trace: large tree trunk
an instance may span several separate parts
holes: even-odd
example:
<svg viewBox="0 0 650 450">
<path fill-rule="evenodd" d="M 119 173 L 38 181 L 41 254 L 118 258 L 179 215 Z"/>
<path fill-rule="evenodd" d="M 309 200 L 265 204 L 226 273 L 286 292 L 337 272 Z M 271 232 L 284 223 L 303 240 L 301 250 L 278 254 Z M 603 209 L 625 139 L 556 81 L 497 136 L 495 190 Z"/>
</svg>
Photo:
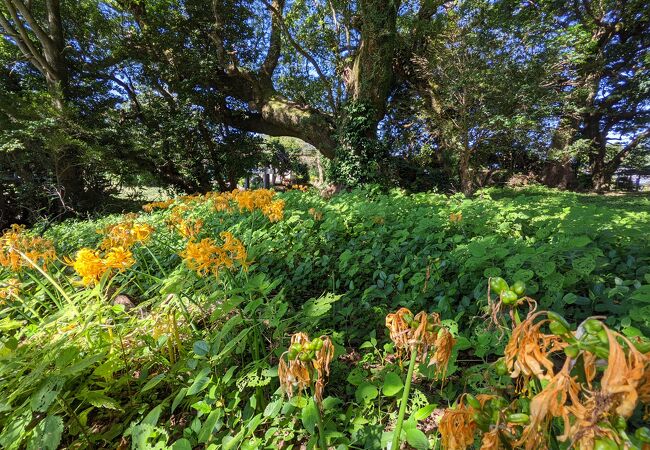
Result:
<svg viewBox="0 0 650 450">
<path fill-rule="evenodd" d="M 461 186 L 461 191 L 467 196 L 473 195 L 474 189 L 473 174 L 471 168 L 470 160 L 471 156 L 471 149 L 463 148 L 460 153 L 459 162 L 459 174 Z"/>
</svg>

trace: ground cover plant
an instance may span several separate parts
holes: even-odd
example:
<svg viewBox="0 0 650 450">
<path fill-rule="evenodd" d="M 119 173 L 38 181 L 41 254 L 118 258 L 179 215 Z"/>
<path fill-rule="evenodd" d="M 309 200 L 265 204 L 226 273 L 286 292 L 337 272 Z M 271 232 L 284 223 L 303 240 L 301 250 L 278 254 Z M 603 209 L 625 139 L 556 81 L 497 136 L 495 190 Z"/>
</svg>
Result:
<svg viewBox="0 0 650 450">
<path fill-rule="evenodd" d="M 597 197 L 533 187 L 518 191 L 487 189 L 472 198 L 365 188 L 327 198 L 302 188 L 282 193 L 260 190 L 186 196 L 146 205 L 141 212 L 6 230 L 0 239 L 0 448 L 98 448 L 171 449 L 340 448 L 552 448 L 645 448 L 649 447 L 650 359 L 650 239 L 650 200 L 643 196 Z"/>
</svg>

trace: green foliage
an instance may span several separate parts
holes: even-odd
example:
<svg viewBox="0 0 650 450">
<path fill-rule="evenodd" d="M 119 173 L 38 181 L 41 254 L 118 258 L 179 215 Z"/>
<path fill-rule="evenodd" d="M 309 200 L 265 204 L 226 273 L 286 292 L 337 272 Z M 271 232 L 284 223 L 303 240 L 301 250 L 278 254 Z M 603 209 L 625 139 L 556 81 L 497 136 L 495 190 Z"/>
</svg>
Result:
<svg viewBox="0 0 650 450">
<path fill-rule="evenodd" d="M 204 220 L 201 236 L 214 237 L 226 229 L 244 242 L 251 264 L 248 270 L 221 271 L 219 278 L 198 276 L 181 262 L 184 239 L 168 227 L 173 211 L 158 210 L 138 218 L 157 228 L 150 242 L 133 248 L 135 265 L 90 287 L 79 287 L 70 268 L 56 261 L 47 268 L 48 279 L 35 269 L 26 268 L 17 273 L 0 270 L 0 290 L 14 276 L 20 283 L 20 293 L 0 301 L 0 444 L 3 448 L 114 447 L 123 439 L 134 448 L 276 448 L 286 444 L 316 446 L 317 414 L 306 395 L 287 399 L 278 388 L 277 361 L 295 331 L 331 336 L 336 350 L 322 404 L 323 437 L 329 447 L 383 448 L 390 442 L 404 387 L 405 360 L 399 358 L 384 326 L 386 313 L 400 306 L 439 313 L 455 340 L 444 384 L 428 364 L 418 364 L 405 411 L 402 439 L 414 448 L 433 448 L 439 437 L 429 424 L 437 408 L 449 405 L 463 392 L 508 394 L 511 383 L 493 370 L 491 363 L 502 355 L 506 340 L 482 318 L 488 313 L 488 278 L 502 277 L 518 296 L 528 296 L 576 324 L 591 315 L 607 316 L 606 325 L 630 337 L 649 334 L 648 303 L 650 288 L 650 218 L 647 198 L 638 197 L 597 197 L 533 188 L 519 191 L 483 190 L 472 200 L 460 196 L 358 190 L 325 200 L 311 192 L 289 191 L 279 195 L 286 202 L 283 219 L 273 224 L 258 211 L 216 211 L 210 202 L 190 201 L 186 215 Z M 59 256 L 71 256 L 84 245 L 96 249 L 102 237 L 95 232 L 122 219 L 116 215 L 92 221 L 69 221 L 50 227 L 44 234 L 55 242 Z M 135 306 L 113 304 L 118 295 L 126 295 Z M 636 416 L 628 422 L 630 429 L 643 425 Z"/>
</svg>

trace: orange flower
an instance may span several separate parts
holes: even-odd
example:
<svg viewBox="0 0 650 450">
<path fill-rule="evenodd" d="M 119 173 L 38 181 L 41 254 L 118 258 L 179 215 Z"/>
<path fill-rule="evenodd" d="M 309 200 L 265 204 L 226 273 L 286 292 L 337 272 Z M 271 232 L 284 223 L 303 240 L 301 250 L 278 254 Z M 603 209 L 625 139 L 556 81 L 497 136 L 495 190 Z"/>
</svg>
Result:
<svg viewBox="0 0 650 450">
<path fill-rule="evenodd" d="M 542 391 L 533 397 L 530 406 L 530 421 L 516 445 L 524 445 L 527 450 L 534 450 L 545 447 L 550 423 L 552 417 L 563 418 L 565 435 L 559 438 L 564 441 L 571 425 L 570 418 L 571 409 L 567 403 L 570 398 L 572 407 L 577 407 L 581 405 L 579 397 L 580 387 L 576 381 L 569 375 L 571 360 L 567 359 L 562 370 L 550 378 L 548 383 Z"/>
<path fill-rule="evenodd" d="M 454 408 L 450 408 L 446 409 L 440 421 L 438 428 L 441 435 L 441 447 L 446 450 L 464 450 L 473 445 L 476 428 L 476 424 L 473 419 L 474 408 L 464 406 L 462 398 L 458 406 Z"/>
<path fill-rule="evenodd" d="M 555 373 L 553 363 L 549 357 L 550 353 L 561 351 L 567 344 L 557 335 L 548 335 L 540 332 L 540 328 L 549 320 L 534 321 L 544 312 L 539 312 L 531 315 L 514 329 L 505 350 L 505 359 L 512 378 L 522 375 L 528 378 L 533 376 L 539 379 L 551 379 Z"/>
<path fill-rule="evenodd" d="M 319 349 L 314 347 L 307 334 L 300 332 L 291 336 L 290 350 L 282 354 L 279 362 L 278 373 L 280 384 L 284 392 L 291 398 L 295 392 L 299 394 L 313 385 L 315 401 L 320 406 L 322 402 L 324 389 L 330 372 L 329 367 L 334 355 L 334 347 L 329 337 L 323 336 L 317 339 L 320 345 Z M 300 350 L 295 349 L 296 345 Z"/>
<path fill-rule="evenodd" d="M 31 266 L 30 260 L 35 264 L 43 268 L 57 257 L 54 248 L 53 243 L 49 240 L 36 236 L 31 236 L 25 232 L 25 226 L 14 224 L 0 236 L 0 266 L 8 268 L 15 272 L 22 268 Z"/>
<path fill-rule="evenodd" d="M 131 251 L 123 248 L 124 247 L 114 247 L 107 252 L 103 260 L 105 267 L 111 269 L 123 270 L 133 265 L 135 262 Z"/>
<path fill-rule="evenodd" d="M 104 263 L 98 252 L 88 248 L 83 248 L 78 251 L 74 260 L 67 260 L 69 265 L 71 265 L 74 269 L 82 278 L 82 283 L 85 285 L 91 285 L 97 283 L 106 270 L 107 268 Z"/>
</svg>

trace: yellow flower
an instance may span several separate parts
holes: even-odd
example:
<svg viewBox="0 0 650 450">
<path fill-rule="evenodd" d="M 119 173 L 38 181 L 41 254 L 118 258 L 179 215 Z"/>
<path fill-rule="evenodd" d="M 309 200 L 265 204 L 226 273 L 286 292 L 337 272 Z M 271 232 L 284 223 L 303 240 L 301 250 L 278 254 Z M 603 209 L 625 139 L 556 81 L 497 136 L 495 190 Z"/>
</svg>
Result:
<svg viewBox="0 0 650 450">
<path fill-rule="evenodd" d="M 106 235 L 99 247 L 103 249 L 109 249 L 115 247 L 131 248 L 136 243 L 143 243 L 147 241 L 155 229 L 151 225 L 143 223 L 135 223 L 132 221 L 125 221 L 109 226 L 99 232 Z"/>
<path fill-rule="evenodd" d="M 265 205 L 262 209 L 263 214 L 268 218 L 270 222 L 277 222 L 283 219 L 283 212 L 285 204 L 285 200 L 278 200 L 271 202 L 267 205 Z"/>
<path fill-rule="evenodd" d="M 172 199 L 169 199 L 169 200 L 157 202 L 154 202 L 143 205 L 143 210 L 150 213 L 151 212 L 155 209 L 166 209 L 176 200 Z"/>
<path fill-rule="evenodd" d="M 93 250 L 89 248 L 83 248 L 78 251 L 74 260 L 68 260 L 68 264 L 72 266 L 77 273 L 82 277 L 82 283 L 85 285 L 95 284 L 101 277 L 107 268 L 98 251 Z"/>
<path fill-rule="evenodd" d="M 462 212 L 456 213 L 452 213 L 454 212 L 450 213 L 450 222 L 454 223 L 458 223 L 462 221 Z"/>
<path fill-rule="evenodd" d="M 208 273 L 212 273 L 217 276 L 220 267 L 225 264 L 228 258 L 226 252 L 216 244 L 214 240 L 209 238 L 205 238 L 199 242 L 188 242 L 185 251 L 181 253 L 184 258 L 186 264 L 191 270 L 195 270 L 200 276 Z"/>
<path fill-rule="evenodd" d="M 133 265 L 135 262 L 131 251 L 122 247 L 114 247 L 109 250 L 104 257 L 103 262 L 106 268 L 113 269 L 123 270 Z"/>
<path fill-rule="evenodd" d="M 237 261 L 245 270 L 247 268 L 246 255 L 246 250 L 242 243 L 229 232 L 222 232 L 221 237 L 224 241 L 223 246 L 219 246 L 212 238 L 205 238 L 199 242 L 189 241 L 185 249 L 181 254 L 188 268 L 195 271 L 200 275 L 211 273 L 218 277 L 219 270 L 223 267 L 230 268 L 234 267 Z"/>
</svg>

